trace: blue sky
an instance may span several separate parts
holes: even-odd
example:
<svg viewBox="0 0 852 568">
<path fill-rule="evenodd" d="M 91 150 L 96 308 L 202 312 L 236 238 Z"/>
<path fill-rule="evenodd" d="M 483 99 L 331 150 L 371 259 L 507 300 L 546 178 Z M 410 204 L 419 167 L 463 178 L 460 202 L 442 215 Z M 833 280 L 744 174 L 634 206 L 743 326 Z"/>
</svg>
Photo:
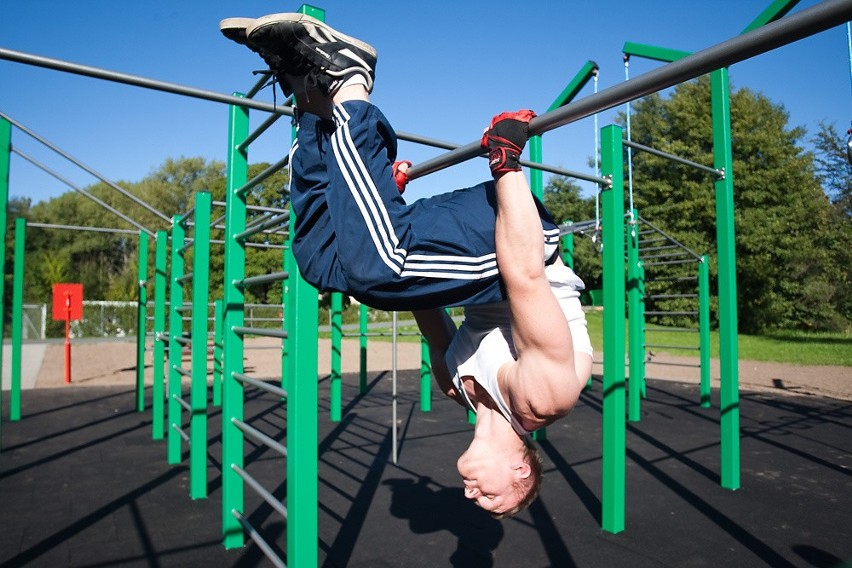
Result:
<svg viewBox="0 0 852 568">
<path fill-rule="evenodd" d="M 493 113 L 527 107 L 542 113 L 588 59 L 600 64 L 600 90 L 625 80 L 621 52 L 625 40 L 694 52 L 736 36 L 769 4 L 771 0 L 674 0 L 567 2 L 542 2 L 524 11 L 517 2 L 360 2 L 329 0 L 313 4 L 325 9 L 330 25 L 372 43 L 380 53 L 374 99 L 398 130 L 462 144 L 476 140 Z M 255 54 L 223 38 L 217 22 L 228 16 L 255 16 L 297 9 L 302 3 L 231 0 L 153 0 L 142 2 L 87 0 L 76 2 L 0 1 L 0 47 L 223 93 L 248 90 L 255 80 L 250 72 L 264 66 Z M 192 157 L 225 160 L 228 109 L 223 105 L 0 60 L 0 110 L 110 179 L 139 181 L 169 158 Z M 791 126 L 804 126 L 813 134 L 822 119 L 845 132 L 852 119 L 852 92 L 845 25 L 731 67 L 731 85 L 760 92 L 789 111 Z M 544 162 L 565 168 L 588 171 L 587 163 L 594 150 L 594 125 L 591 117 L 544 135 Z M 36 203 L 72 190 L 13 153 L 10 178 L 10 195 L 29 196 Z M 484 161 L 476 160 L 413 182 L 406 195 L 411 199 L 477 183 L 488 175 Z M 95 182 L 94 178 L 15 129 L 12 144 L 83 188 Z M 289 145 L 289 123 L 281 121 L 250 149 L 250 161 L 276 161 Z M 441 151 L 402 143 L 400 155 L 418 163 Z M 633 58 L 630 67 L 631 78 L 658 67 L 659 63 Z M 599 126 L 610 123 L 617 109 L 600 114 Z M 812 0 L 801 0 L 792 14 L 818 3 Z M 255 124 L 264 118 L 261 112 L 252 113 Z M 591 82 L 580 96 L 592 94 Z M 270 91 L 257 98 L 271 101 Z"/>
</svg>

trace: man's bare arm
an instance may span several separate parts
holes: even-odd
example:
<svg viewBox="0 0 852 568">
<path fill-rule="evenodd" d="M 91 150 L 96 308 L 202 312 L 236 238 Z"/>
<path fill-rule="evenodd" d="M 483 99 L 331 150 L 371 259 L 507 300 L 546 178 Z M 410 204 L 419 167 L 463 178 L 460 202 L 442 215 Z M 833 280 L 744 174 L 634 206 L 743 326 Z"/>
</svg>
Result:
<svg viewBox="0 0 852 568">
<path fill-rule="evenodd" d="M 456 332 L 456 326 L 444 309 L 433 309 L 431 310 L 422 310 L 413 312 L 419 328 L 429 344 L 431 364 L 434 377 L 439 387 L 445 395 L 451 398 L 461 405 L 467 406 L 453 384 L 450 376 L 445 357 L 447 350 Z"/>
</svg>

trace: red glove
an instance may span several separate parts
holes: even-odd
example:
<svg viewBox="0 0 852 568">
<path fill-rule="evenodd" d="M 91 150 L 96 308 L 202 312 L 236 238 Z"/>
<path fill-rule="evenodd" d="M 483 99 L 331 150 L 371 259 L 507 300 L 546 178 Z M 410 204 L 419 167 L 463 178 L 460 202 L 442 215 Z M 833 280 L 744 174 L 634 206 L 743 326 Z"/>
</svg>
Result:
<svg viewBox="0 0 852 568">
<path fill-rule="evenodd" d="M 393 162 L 392 169 L 392 174 L 400 195 L 404 192 L 406 186 L 409 180 L 406 171 L 400 169 L 401 165 L 405 164 L 410 167 L 413 162 L 406 160 Z"/>
<path fill-rule="evenodd" d="M 489 166 L 495 178 L 509 171 L 520 171 L 520 155 L 528 138 L 529 122 L 537 115 L 531 110 L 520 110 L 516 112 L 505 112 L 495 116 L 481 138 L 481 146 L 489 151 Z"/>
</svg>

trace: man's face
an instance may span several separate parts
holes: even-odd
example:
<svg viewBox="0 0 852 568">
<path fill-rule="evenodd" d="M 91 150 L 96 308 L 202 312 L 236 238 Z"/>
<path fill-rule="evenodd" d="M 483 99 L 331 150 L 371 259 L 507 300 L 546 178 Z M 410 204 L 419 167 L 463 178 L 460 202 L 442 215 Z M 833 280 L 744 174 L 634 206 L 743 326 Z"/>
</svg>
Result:
<svg viewBox="0 0 852 568">
<path fill-rule="evenodd" d="M 475 501 L 477 505 L 492 513 L 503 513 L 516 507 L 522 498 L 517 488 L 518 474 L 516 470 L 512 468 L 511 460 L 507 459 L 503 453 L 489 451 L 485 444 L 475 442 L 462 454 L 457 463 L 457 468 L 463 479 L 465 497 Z"/>
</svg>

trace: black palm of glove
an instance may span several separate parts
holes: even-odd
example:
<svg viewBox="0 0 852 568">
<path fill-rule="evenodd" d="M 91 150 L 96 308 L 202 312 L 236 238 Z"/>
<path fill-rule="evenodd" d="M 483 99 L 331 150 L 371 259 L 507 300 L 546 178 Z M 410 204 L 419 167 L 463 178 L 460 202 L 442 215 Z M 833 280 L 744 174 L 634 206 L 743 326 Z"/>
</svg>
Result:
<svg viewBox="0 0 852 568">
<path fill-rule="evenodd" d="M 489 150 L 489 166 L 494 177 L 498 177 L 510 171 L 520 171 L 521 167 L 519 163 L 521 153 L 528 138 L 529 122 L 537 115 L 531 110 L 522 110 L 515 112 L 505 112 L 495 116 L 481 138 L 481 146 Z"/>
</svg>

